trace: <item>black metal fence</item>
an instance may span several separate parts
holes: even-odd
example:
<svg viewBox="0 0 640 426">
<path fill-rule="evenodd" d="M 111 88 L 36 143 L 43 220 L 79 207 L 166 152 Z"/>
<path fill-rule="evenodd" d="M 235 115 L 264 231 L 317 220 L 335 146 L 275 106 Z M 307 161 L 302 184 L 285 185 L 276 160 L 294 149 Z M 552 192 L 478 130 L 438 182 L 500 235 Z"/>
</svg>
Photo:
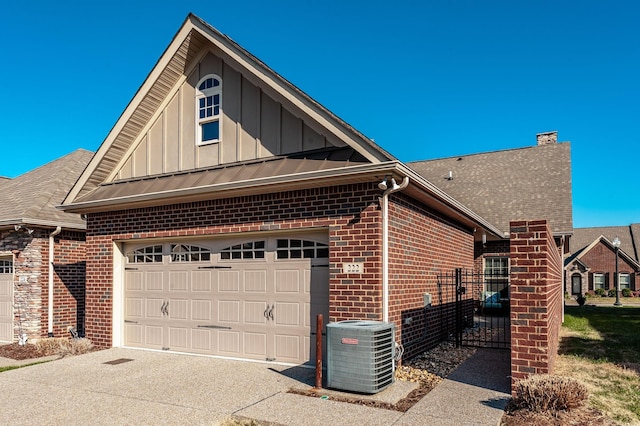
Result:
<svg viewBox="0 0 640 426">
<path fill-rule="evenodd" d="M 451 272 L 438 275 L 438 291 L 442 340 L 454 340 L 457 346 L 467 346 L 493 348 L 510 348 L 510 299 L 509 276 L 505 274 L 487 274 L 461 269 L 457 269 Z"/>
</svg>

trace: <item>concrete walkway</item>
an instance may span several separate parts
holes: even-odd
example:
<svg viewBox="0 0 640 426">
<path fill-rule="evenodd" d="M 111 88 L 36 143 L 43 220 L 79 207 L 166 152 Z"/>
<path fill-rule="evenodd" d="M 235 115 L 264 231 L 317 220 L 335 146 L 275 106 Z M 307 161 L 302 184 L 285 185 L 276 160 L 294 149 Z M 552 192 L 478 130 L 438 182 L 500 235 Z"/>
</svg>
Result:
<svg viewBox="0 0 640 426">
<path fill-rule="evenodd" d="M 284 425 L 330 425 L 334 426 L 359 424 L 380 425 L 498 425 L 509 396 L 509 352 L 504 350 L 479 350 L 441 384 L 405 413 L 334 401 L 328 391 L 328 399 L 315 398 L 288 393 L 288 389 L 311 389 L 315 371 L 306 368 L 218 359 L 176 354 L 114 348 L 85 355 L 65 358 L 46 363 L 0 373 L 0 424 L 23 425 L 128 425 L 173 424 L 215 425 L 234 415 Z M 393 402 L 410 392 L 412 384 L 398 382 L 374 397 Z M 0 358 L 0 365 L 12 362 Z"/>
</svg>

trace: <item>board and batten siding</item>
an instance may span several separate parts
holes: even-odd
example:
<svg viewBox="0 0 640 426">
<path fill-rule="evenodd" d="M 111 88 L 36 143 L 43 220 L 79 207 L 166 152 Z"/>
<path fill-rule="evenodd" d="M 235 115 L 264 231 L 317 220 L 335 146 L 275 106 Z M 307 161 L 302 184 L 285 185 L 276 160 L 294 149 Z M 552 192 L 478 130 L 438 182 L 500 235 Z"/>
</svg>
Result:
<svg viewBox="0 0 640 426">
<path fill-rule="evenodd" d="M 318 133 L 305 122 L 248 80 L 239 72 L 209 52 L 181 84 L 161 111 L 153 116 L 154 122 L 136 139 L 136 146 L 117 174 L 116 179 L 127 179 L 167 173 L 179 172 L 237 162 L 288 154 L 333 146 L 344 146 L 343 142 Z M 207 74 L 216 74 L 222 78 L 222 129 L 220 142 L 198 146 L 196 142 L 195 88 L 199 80 Z"/>
</svg>

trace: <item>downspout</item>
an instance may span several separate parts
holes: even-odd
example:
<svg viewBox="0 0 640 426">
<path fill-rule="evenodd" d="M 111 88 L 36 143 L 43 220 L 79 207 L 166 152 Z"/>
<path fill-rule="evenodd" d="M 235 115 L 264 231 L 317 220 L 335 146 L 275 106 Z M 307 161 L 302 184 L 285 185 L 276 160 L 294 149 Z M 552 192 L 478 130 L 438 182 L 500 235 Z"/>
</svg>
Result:
<svg viewBox="0 0 640 426">
<path fill-rule="evenodd" d="M 54 294 L 54 237 L 61 232 L 61 227 L 57 226 L 55 230 L 49 235 L 49 256 L 48 279 L 48 337 L 53 337 L 53 316 Z"/>
<path fill-rule="evenodd" d="M 393 193 L 405 189 L 409 183 L 409 178 L 407 175 L 399 186 L 393 178 L 391 178 L 389 183 L 387 178 L 378 186 L 386 189 L 379 199 L 380 201 L 382 212 L 382 269 L 383 295 L 383 322 L 389 322 L 389 266 L 388 243 L 388 229 L 389 225 L 388 210 L 388 196 Z"/>
</svg>

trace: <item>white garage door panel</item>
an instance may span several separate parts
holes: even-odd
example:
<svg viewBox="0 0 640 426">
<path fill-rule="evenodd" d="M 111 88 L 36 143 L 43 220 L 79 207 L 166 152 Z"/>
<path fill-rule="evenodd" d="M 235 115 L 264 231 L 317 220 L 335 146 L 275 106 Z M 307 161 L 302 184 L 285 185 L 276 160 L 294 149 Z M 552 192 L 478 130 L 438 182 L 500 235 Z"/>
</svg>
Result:
<svg viewBox="0 0 640 426">
<path fill-rule="evenodd" d="M 281 326 L 302 326 L 301 322 L 303 319 L 301 313 L 300 304 L 294 302 L 292 303 L 280 302 L 275 305 L 274 312 L 274 320 L 276 325 Z"/>
<path fill-rule="evenodd" d="M 164 347 L 164 341 L 163 337 L 164 335 L 164 331 L 162 326 L 149 326 L 144 326 L 144 342 L 147 346 L 156 348 L 160 348 Z"/>
<path fill-rule="evenodd" d="M 237 325 L 240 321 L 240 308 L 241 302 L 238 300 L 222 300 L 218 302 L 217 319 L 218 323 L 230 326 Z"/>
<path fill-rule="evenodd" d="M 212 290 L 212 275 L 211 271 L 191 271 L 191 292 L 197 292 L 210 293 Z"/>
<path fill-rule="evenodd" d="M 226 354 L 232 356 L 240 356 L 240 333 L 236 331 L 232 331 L 220 330 L 218 333 L 218 348 L 221 353 Z"/>
<path fill-rule="evenodd" d="M 164 291 L 163 276 L 163 271 L 157 271 L 151 272 L 146 272 L 144 280 L 145 280 L 145 290 L 149 292 L 156 291 Z"/>
<path fill-rule="evenodd" d="M 244 343 L 244 351 L 246 354 L 255 356 L 256 358 L 263 359 L 266 357 L 267 339 L 267 333 L 256 333 L 246 332 L 243 333 Z"/>
<path fill-rule="evenodd" d="M 189 287 L 188 283 L 189 273 L 188 271 L 171 271 L 169 274 L 169 290 L 172 292 L 182 292 L 189 291 Z"/>
<path fill-rule="evenodd" d="M 191 300 L 191 317 L 193 321 L 197 321 L 205 323 L 209 323 L 212 318 L 212 302 L 209 298 L 205 300 Z"/>
<path fill-rule="evenodd" d="M 244 323 L 249 324 L 260 325 L 264 325 L 267 323 L 267 319 L 265 315 L 265 312 L 267 308 L 267 303 L 263 301 L 245 301 L 243 307 L 244 305 Z"/>
<path fill-rule="evenodd" d="M 189 340 L 190 334 L 188 328 L 180 327 L 169 327 L 169 338 L 168 345 L 172 350 L 181 351 L 185 351 L 189 350 L 191 346 Z"/>
<path fill-rule="evenodd" d="M 144 327 L 140 325 L 134 324 L 125 324 L 125 334 L 126 338 L 125 345 L 138 346 L 144 343 L 143 335 L 144 337 Z"/>
<path fill-rule="evenodd" d="M 240 271 L 235 270 L 233 271 L 219 271 L 218 280 L 218 288 L 220 292 L 227 292 L 238 293 L 240 289 L 239 280 L 240 282 Z"/>
<path fill-rule="evenodd" d="M 126 254 L 132 253 L 139 248 L 144 255 L 127 257 L 132 263 L 127 264 L 125 276 L 124 314 L 125 318 L 124 343 L 129 346 L 262 360 L 298 363 L 312 361 L 315 356 L 315 336 L 310 336 L 315 328 L 315 313 L 323 313 L 328 321 L 328 259 L 301 259 L 292 252 L 300 247 L 290 243 L 292 260 L 276 252 L 282 248 L 276 237 L 268 238 L 255 236 L 251 238 L 171 243 L 137 243 L 125 247 Z M 314 240 L 326 240 L 326 235 L 314 234 Z M 324 267 L 311 268 L 313 262 L 322 263 Z M 156 250 L 162 247 L 162 255 Z"/>
<path fill-rule="evenodd" d="M 212 345 L 214 338 L 212 337 L 213 331 L 205 329 L 190 329 L 191 333 L 192 351 L 199 353 L 210 353 L 214 349 Z"/>
</svg>

